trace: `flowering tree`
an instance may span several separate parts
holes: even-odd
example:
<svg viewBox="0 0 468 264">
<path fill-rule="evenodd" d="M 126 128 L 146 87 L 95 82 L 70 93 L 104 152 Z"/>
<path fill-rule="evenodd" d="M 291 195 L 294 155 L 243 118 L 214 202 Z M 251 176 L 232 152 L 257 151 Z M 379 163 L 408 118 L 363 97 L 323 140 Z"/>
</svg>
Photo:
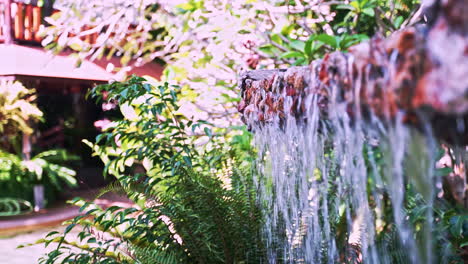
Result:
<svg viewBox="0 0 468 264">
<path fill-rule="evenodd" d="M 87 0 L 57 0 L 55 6 L 62 11 L 48 18 L 50 25 L 45 31 L 44 45 L 56 51 L 69 47 L 77 52 L 74 56 L 84 59 L 96 59 L 104 57 L 119 56 L 123 65 L 138 66 L 147 62 L 157 60 L 167 64 L 162 81 L 176 82 L 183 87 L 184 99 L 192 103 L 182 104 L 184 113 L 195 113 L 202 118 L 222 120 L 219 124 L 225 126 L 237 122 L 235 104 L 238 100 L 236 85 L 238 73 L 244 70 L 308 64 L 311 60 L 321 57 L 326 52 L 334 50 L 344 50 L 376 33 L 386 35 L 410 22 L 411 13 L 418 1 L 414 0 L 399 1 L 393 4 L 380 0 L 336 1 L 276 1 L 254 0 L 224 1 L 188 1 L 144 0 L 140 1 L 124 0 L 115 1 Z M 83 41 L 97 32 L 98 36 L 94 43 Z"/>
</svg>

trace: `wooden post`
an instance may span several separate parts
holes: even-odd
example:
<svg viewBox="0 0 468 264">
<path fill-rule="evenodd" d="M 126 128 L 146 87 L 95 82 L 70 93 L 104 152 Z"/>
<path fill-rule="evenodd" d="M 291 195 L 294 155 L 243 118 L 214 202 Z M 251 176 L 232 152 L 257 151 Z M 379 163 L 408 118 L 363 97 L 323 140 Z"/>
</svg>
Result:
<svg viewBox="0 0 468 264">
<path fill-rule="evenodd" d="M 29 134 L 23 133 L 22 140 L 22 151 L 23 159 L 26 160 L 30 160 L 31 156 L 32 147 L 31 142 L 31 135 Z"/>
<path fill-rule="evenodd" d="M 13 43 L 12 32 L 12 28 L 11 24 L 12 20 L 11 11 L 11 0 L 5 0 L 1 1 L 3 2 L 5 10 L 4 13 L 4 19 L 5 19 L 2 31 L 4 38 L 4 43 L 7 44 L 11 44 Z"/>
<path fill-rule="evenodd" d="M 33 39 L 36 41 L 40 42 L 41 40 L 39 33 L 38 35 L 42 22 L 42 7 L 37 6 L 33 6 L 33 10 L 32 27 Z"/>
<path fill-rule="evenodd" d="M 31 41 L 33 38 L 33 6 L 29 4 L 27 4 L 26 6 L 25 4 L 24 21 L 24 40 Z"/>
<path fill-rule="evenodd" d="M 11 4 L 16 6 L 16 12 L 12 15 L 14 15 L 14 38 L 17 39 L 22 40 L 24 35 L 24 17 L 23 13 L 24 5 L 23 3 L 13 3 L 15 4 Z"/>
</svg>

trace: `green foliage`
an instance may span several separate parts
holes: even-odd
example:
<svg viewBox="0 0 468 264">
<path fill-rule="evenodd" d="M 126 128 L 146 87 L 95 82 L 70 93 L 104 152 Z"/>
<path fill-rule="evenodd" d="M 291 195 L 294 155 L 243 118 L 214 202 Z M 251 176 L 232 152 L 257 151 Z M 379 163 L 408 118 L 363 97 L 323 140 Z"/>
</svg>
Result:
<svg viewBox="0 0 468 264">
<path fill-rule="evenodd" d="M 0 214 L 7 214 L 18 213 L 29 210 L 30 206 L 29 203 L 33 200 L 32 189 L 34 184 L 45 184 L 47 191 L 47 196 L 52 197 L 52 193 L 62 190 L 64 184 L 70 187 L 76 186 L 75 172 L 62 164 L 77 159 L 77 157 L 69 155 L 65 150 L 50 150 L 40 153 L 28 160 L 23 160 L 20 153 L 23 134 L 30 135 L 33 133 L 33 125 L 42 119 L 43 114 L 34 103 L 35 97 L 35 90 L 25 88 L 20 82 L 0 82 L 0 88 L 0 188 L 2 191 L 0 195 L 3 199 L 0 208 Z"/>
<path fill-rule="evenodd" d="M 418 245 L 423 245 L 428 238 L 433 241 L 433 254 L 436 258 L 435 263 L 464 263 L 461 257 L 464 253 L 462 248 L 468 241 L 468 218 L 466 214 L 466 210 L 452 205 L 443 199 L 437 198 L 432 205 L 428 205 L 427 201 L 423 199 L 422 195 L 416 192 L 414 186 L 409 184 L 406 195 L 406 213 L 408 221 L 414 232 L 417 239 Z M 394 227 L 392 227 L 389 234 L 385 233 L 381 234 L 386 245 L 394 248 L 389 252 L 394 252 L 395 263 L 410 263 L 410 257 L 400 243 Z M 427 221 L 432 222 L 432 231 L 428 231 Z M 420 248 L 420 252 L 424 252 L 425 248 Z M 389 235 L 393 237 L 389 240 Z M 432 219 L 426 219 L 430 216 Z M 427 214 L 432 211 L 431 215 Z"/>
<path fill-rule="evenodd" d="M 32 126 L 37 122 L 42 120 L 42 113 L 34 103 L 35 97 L 35 90 L 25 88 L 20 82 L 1 82 L 0 87 L 0 186 L 2 190 L 0 197 L 3 197 L 0 212 L 2 214 L 17 214 L 30 209 L 30 205 L 28 201 L 32 201 L 32 185 L 40 183 L 51 184 L 53 189 L 60 190 L 63 182 L 70 186 L 76 185 L 75 172 L 58 164 L 69 158 L 64 150 L 54 150 L 41 153 L 29 160 L 23 160 L 19 155 L 14 153 L 20 153 L 19 149 L 22 141 L 21 134 L 31 135 L 33 131 Z"/>
<path fill-rule="evenodd" d="M 277 34 L 273 35 L 271 40 L 275 44 L 267 44 L 259 48 L 261 51 L 272 56 L 275 54 L 275 46 L 281 45 L 286 51 L 278 58 L 283 59 L 294 59 L 293 65 L 307 65 L 313 60 L 321 58 L 326 52 L 337 51 L 345 51 L 350 47 L 362 41 L 370 39 L 369 37 L 363 34 L 348 35 L 348 34 L 333 36 L 334 35 L 322 34 L 314 35 L 310 36 L 306 42 L 298 40 L 290 39 L 287 42 L 281 40 L 284 39 L 289 39 L 285 36 L 279 38 Z"/>
<path fill-rule="evenodd" d="M 134 247 L 133 250 L 136 259 L 138 259 L 138 262 L 142 264 L 175 264 L 180 263 L 180 259 L 174 254 L 165 250 L 162 248 L 148 248 Z"/>
<path fill-rule="evenodd" d="M 388 3 L 387 1 L 377 0 L 357 0 L 344 4 L 340 4 L 335 7 L 342 12 L 343 18 L 338 25 L 342 27 L 346 27 L 353 30 L 355 32 L 364 33 L 371 35 L 378 33 L 385 35 L 385 36 L 396 30 L 400 29 L 401 26 L 408 25 L 411 16 L 416 10 L 420 1 L 416 0 L 409 0 L 397 1 L 393 3 Z"/>
<path fill-rule="evenodd" d="M 411 152 L 413 156 L 406 159 L 405 177 L 407 181 L 404 191 L 404 212 L 406 223 L 414 233 L 420 256 L 424 257 L 427 252 L 424 246 L 427 240 L 431 241 L 431 248 L 435 263 L 464 263 L 462 257 L 464 255 L 463 244 L 467 242 L 468 223 L 465 209 L 448 201 L 445 197 L 437 196 L 433 198 L 421 187 L 427 180 L 441 179 L 452 173 L 452 169 L 448 167 L 440 168 L 428 168 L 422 160 L 424 156 L 417 152 Z M 389 197 L 389 193 L 385 192 L 381 210 L 382 223 L 377 232 L 376 241 L 380 252 L 389 256 L 391 263 L 412 263 L 411 255 L 401 242 L 401 238 L 394 222 L 393 216 L 394 212 Z M 369 148 L 364 154 L 368 163 L 367 166 L 372 173 L 382 173 L 386 170 L 382 146 Z M 369 190 L 383 189 L 372 176 L 369 180 L 368 194 L 371 200 L 374 193 Z M 415 147 L 422 142 L 423 138 L 416 136 L 411 144 Z M 434 158 L 439 161 L 442 157 L 444 152 L 442 148 Z M 416 163 L 428 172 L 415 172 Z M 418 146 L 419 151 L 425 151 L 427 146 Z M 372 161 L 377 167 L 370 170 Z"/>
<path fill-rule="evenodd" d="M 32 89 L 27 89 L 19 82 L 1 81 L 0 86 L 0 148 L 8 150 L 13 150 L 21 139 L 18 135 L 25 134 L 31 134 L 32 132 L 31 124 L 42 119 L 42 112 L 37 108 L 33 102 L 35 99 L 35 91 Z"/>
<path fill-rule="evenodd" d="M 30 178 L 28 177 L 25 169 L 22 164 L 22 159 L 18 155 L 5 152 L 0 149 L 0 188 L 2 189 L 2 193 L 0 193 L 0 197 L 7 198 L 19 198 L 30 201 L 33 201 L 32 192 L 32 187 L 33 185 Z"/>
<path fill-rule="evenodd" d="M 75 171 L 63 165 L 67 163 L 78 159 L 78 157 L 68 154 L 65 150 L 57 149 L 42 152 L 36 155 L 29 160 L 23 160 L 18 155 L 5 152 L 0 149 L 0 187 L 2 190 L 0 197 L 24 200 L 32 202 L 33 198 L 32 187 L 37 184 L 42 184 L 46 187 L 48 196 L 52 199 L 53 193 L 63 190 L 63 186 L 73 187 L 76 186 Z"/>
<path fill-rule="evenodd" d="M 101 263 L 236 263 L 241 262 L 258 263 L 264 256 L 260 237 L 261 217 L 257 207 L 251 167 L 255 154 L 250 146 L 250 135 L 245 131 L 234 130 L 234 135 L 225 137 L 205 121 L 187 119 L 177 111 L 180 88 L 176 86 L 151 84 L 143 78 L 133 77 L 127 82 L 98 86 L 89 94 L 101 101 L 101 94 L 106 90 L 109 99 L 117 101 L 124 118 L 115 121 L 113 126 L 96 137 L 96 143 L 88 143 L 105 164 L 106 172 L 116 178 L 117 182 L 106 189 L 124 191 L 135 203 L 135 207 L 125 208 L 115 206 L 105 209 L 77 198 L 72 203 L 80 206 L 85 215 L 73 219 L 64 234 L 54 233 L 37 243 L 59 242 L 59 246 L 43 259 L 43 263 L 90 263 L 94 261 Z M 79 226 L 84 227 L 76 242 L 66 239 L 67 233 Z M 80 253 L 68 253 L 67 247 L 76 248 Z"/>
<path fill-rule="evenodd" d="M 77 156 L 68 154 L 66 150 L 60 149 L 55 149 L 42 152 L 36 155 L 29 160 L 24 160 L 20 163 L 29 176 L 32 182 L 36 183 L 42 183 L 47 182 L 49 183 L 58 190 L 62 190 L 64 184 L 69 187 L 76 186 L 77 183 L 75 177 L 77 173 L 73 170 L 61 165 L 66 162 L 80 160 Z"/>
<path fill-rule="evenodd" d="M 19 185 L 38 184 L 49 182 L 57 189 L 61 190 L 63 183 L 70 187 L 76 185 L 75 171 L 59 164 L 69 161 L 76 160 L 79 158 L 69 154 L 64 150 L 58 149 L 56 150 L 49 150 L 38 154 L 29 160 L 23 160 L 19 157 L 17 155 L 4 152 L 0 150 L 0 182 L 3 182 L 14 185 L 19 184 Z"/>
<path fill-rule="evenodd" d="M 318 4 L 318 8 L 327 7 L 319 12 L 311 6 L 307 9 L 306 1 L 296 1 L 295 4 L 287 3 L 293 11 L 295 6 L 301 11 L 289 13 L 289 19 L 292 23 L 283 26 L 278 32 L 267 36 L 267 41 L 257 49 L 264 57 L 275 58 L 275 64 L 306 65 L 313 60 L 322 58 L 325 53 L 336 51 L 345 51 L 352 46 L 368 39 L 376 34 L 387 36 L 404 25 L 408 25 L 410 19 L 419 1 L 407 0 L 394 3 L 378 0 L 357 0 L 349 2 L 324 2 L 322 6 Z M 308 21 L 315 21 L 315 23 L 307 22 Z"/>
<path fill-rule="evenodd" d="M 419 0 L 404 0 L 393 2 L 380 0 L 338 1 L 324 1 L 314 2 L 302 0 L 294 1 L 243 0 L 231 1 L 162 1 L 157 4 L 153 1 L 124 1 L 109 3 L 98 0 L 83 1 L 63 0 L 59 2 L 61 11 L 48 18 L 50 25 L 44 32 L 46 36 L 43 44 L 57 53 L 68 46 L 76 52 L 73 56 L 80 59 L 92 59 L 118 57 L 123 65 L 135 66 L 143 62 L 155 61 L 166 64 L 162 79 L 181 85 L 180 97 L 184 97 L 186 109 L 197 109 L 215 123 L 220 119 L 233 125 L 238 125 L 236 104 L 239 100 L 237 85 L 237 74 L 243 70 L 279 67 L 283 68 L 293 65 L 306 65 L 313 60 L 321 58 L 328 52 L 345 51 L 351 46 L 378 34 L 386 36 L 408 24 L 418 5 Z M 82 40 L 95 33 L 99 34 L 98 41 L 92 44 Z M 117 71 L 124 71 L 126 67 L 111 65 Z"/>
<path fill-rule="evenodd" d="M 318 3 L 307 1 L 187 1 L 181 4 L 163 3 L 157 6 L 151 1 L 142 1 L 136 5 L 130 0 L 109 7 L 99 0 L 85 2 L 63 1 L 65 11 L 50 18 L 53 22 L 47 31 L 49 47 L 59 51 L 68 46 L 80 53 L 79 58 L 93 58 L 119 56 L 123 64 L 156 58 L 168 63 L 162 78 L 180 83 L 181 87 L 147 82 L 143 79 L 135 77 L 126 82 L 96 87 L 90 95 L 100 100 L 101 92 L 108 91 L 110 98 L 118 102 L 124 118 L 96 138 L 96 143 L 86 142 L 107 166 L 105 172 L 115 177 L 117 181 L 102 192 L 117 191 L 127 194 L 138 206 L 133 209 L 112 207 L 105 210 L 79 200 L 74 201 L 92 218 L 79 217 L 72 222 L 66 233 L 79 225 L 84 226 L 79 243 L 67 241 L 63 235 L 53 234 L 41 243 L 61 242 L 56 250 L 52 251 L 43 262 L 50 263 L 63 259 L 65 263 L 105 263 L 244 262 L 257 263 L 262 260 L 263 252 L 259 231 L 261 221 L 252 180 L 252 165 L 255 155 L 250 145 L 250 135 L 246 133 L 225 138 L 219 137 L 224 131 L 204 121 L 187 119 L 177 103 L 181 98 L 196 104 L 200 97 L 217 98 L 210 107 L 203 105 L 203 110 L 213 119 L 221 118 L 232 121 L 236 111 L 226 114 L 218 109 L 231 110 L 238 100 L 236 90 L 237 72 L 250 68 L 287 67 L 291 65 L 306 65 L 330 52 L 343 51 L 375 35 L 387 36 L 410 24 L 419 5 L 419 0 L 386 1 L 382 0 L 327 1 Z M 406 168 L 407 180 L 405 202 L 407 219 L 421 243 L 429 236 L 424 224 L 429 216 L 433 219 L 435 244 L 439 253 L 438 260 L 456 264 L 467 245 L 466 211 L 439 197 L 428 208 L 428 179 L 416 177 L 425 175 L 418 170 L 430 167 L 419 167 L 420 156 L 408 157 L 408 163 L 415 163 Z M 390 252 L 391 263 L 408 263 L 410 259 L 402 245 L 394 223 L 391 203 L 386 192 L 384 196 L 382 223 L 379 227 L 377 241 L 382 251 Z M 368 196 L 376 195 L 370 191 L 384 189 L 376 179 L 376 174 L 385 172 L 385 162 L 381 149 L 375 149 L 373 153 L 363 153 L 379 167 L 372 172 L 369 163 Z M 348 222 L 345 209 L 340 207 L 330 227 L 336 232 L 339 250 L 346 251 Z M 93 31 L 73 32 L 84 25 L 94 27 L 102 40 L 94 45 L 85 44 L 81 38 Z M 435 172 L 433 177 L 444 177 L 450 171 L 443 169 Z M 424 143 L 416 142 L 410 147 L 424 151 Z M 77 248 L 80 253 L 68 253 L 67 247 Z M 130 22 L 137 26 L 128 30 Z M 334 203 L 333 196 L 327 202 Z M 427 215 L 430 209 L 435 213 Z"/>
<path fill-rule="evenodd" d="M 20 199 L 8 198 L 0 198 L 0 216 L 8 216 L 17 215 L 28 212 L 32 211 L 33 207 L 32 206 L 28 201 Z"/>
</svg>

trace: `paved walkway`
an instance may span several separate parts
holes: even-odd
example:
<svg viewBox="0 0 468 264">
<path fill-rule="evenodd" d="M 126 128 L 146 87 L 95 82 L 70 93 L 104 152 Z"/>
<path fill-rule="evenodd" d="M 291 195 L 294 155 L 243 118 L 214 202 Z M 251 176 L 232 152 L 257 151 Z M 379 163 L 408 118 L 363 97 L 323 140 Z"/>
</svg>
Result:
<svg viewBox="0 0 468 264">
<path fill-rule="evenodd" d="M 80 214 L 78 207 L 64 207 L 60 208 L 54 208 L 45 210 L 37 213 L 19 216 L 4 218 L 0 219 L 0 236 L 10 236 L 15 234 L 34 231 L 45 227 L 56 226 L 60 225 L 63 221 L 74 218 Z"/>
<path fill-rule="evenodd" d="M 46 253 L 52 251 L 53 243 L 46 249 L 43 244 L 19 249 L 16 248 L 18 245 L 32 243 L 44 237 L 50 232 L 54 230 L 61 232 L 66 228 L 60 225 L 65 220 L 71 219 L 80 214 L 78 207 L 65 206 L 43 210 L 42 212 L 19 216 L 7 217 L 0 218 L 0 264 L 34 264 L 38 263 L 38 259 Z M 132 206 L 132 203 L 126 198 L 113 194 L 107 194 L 94 202 L 105 208 L 115 205 L 126 207 Z M 87 197 L 84 195 L 79 195 L 82 197 Z M 80 230 L 78 227 L 76 233 Z"/>
<path fill-rule="evenodd" d="M 53 227 L 43 228 L 30 233 L 25 233 L 11 237 L 4 238 L 0 238 L 0 264 L 37 264 L 40 257 L 44 256 L 48 252 L 52 251 L 54 244 L 49 245 L 46 249 L 43 244 L 31 246 L 23 248 L 17 249 L 18 245 L 30 243 L 37 241 L 37 240 L 45 237 L 50 231 L 55 230 L 63 232 L 65 227 L 61 226 L 55 226 Z M 70 235 L 77 235 L 78 229 L 76 231 L 72 231 Z"/>
</svg>

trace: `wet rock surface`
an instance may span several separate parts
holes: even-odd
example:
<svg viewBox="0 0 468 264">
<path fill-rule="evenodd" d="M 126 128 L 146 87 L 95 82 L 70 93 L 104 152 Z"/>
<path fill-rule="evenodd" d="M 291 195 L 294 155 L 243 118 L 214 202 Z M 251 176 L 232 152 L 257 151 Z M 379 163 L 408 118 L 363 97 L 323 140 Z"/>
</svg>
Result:
<svg viewBox="0 0 468 264">
<path fill-rule="evenodd" d="M 430 7 L 435 16 L 431 25 L 420 25 L 402 30 L 385 39 L 374 37 L 368 42 L 351 47 L 348 53 L 335 52 L 326 55 L 323 59 L 314 61 L 308 66 L 274 70 L 262 70 L 250 71 L 242 74 L 239 83 L 242 93 L 242 99 L 238 108 L 247 124 L 255 122 L 270 122 L 276 119 L 283 120 L 286 115 L 292 115 L 300 119 L 306 119 L 305 114 L 308 107 L 306 97 L 313 94 L 318 96 L 317 103 L 321 110 L 322 118 L 326 118 L 330 107 L 336 107 L 336 104 L 346 104 L 345 110 L 353 117 L 359 118 L 373 115 L 383 119 L 392 120 L 398 112 L 403 113 L 405 122 L 417 126 L 426 121 L 421 119 L 422 114 L 430 121 L 437 136 L 451 143 L 468 144 L 468 135 L 462 130 L 456 129 L 468 121 L 468 27 L 467 19 L 468 1 L 452 0 L 439 2 Z"/>
</svg>

